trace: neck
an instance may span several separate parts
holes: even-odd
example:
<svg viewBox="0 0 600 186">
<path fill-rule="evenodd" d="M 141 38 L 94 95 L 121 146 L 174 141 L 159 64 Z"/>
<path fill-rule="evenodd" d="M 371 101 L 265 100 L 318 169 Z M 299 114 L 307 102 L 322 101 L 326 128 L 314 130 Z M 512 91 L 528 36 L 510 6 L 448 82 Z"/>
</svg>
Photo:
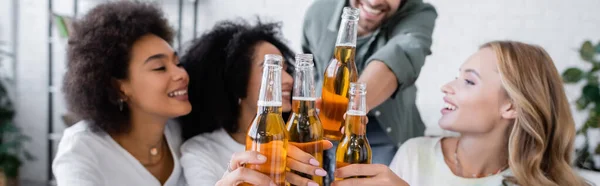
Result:
<svg viewBox="0 0 600 186">
<path fill-rule="evenodd" d="M 248 128 L 251 124 L 253 120 L 256 116 L 256 109 L 250 109 L 250 107 L 241 105 L 240 108 L 240 112 L 239 117 L 237 121 L 238 131 L 234 133 L 230 133 L 230 136 L 237 142 L 241 144 L 245 144 L 247 134 L 247 130 Z"/>
<path fill-rule="evenodd" d="M 455 150 L 459 162 L 462 169 L 462 174 L 469 176 L 476 174 L 482 176 L 486 176 L 489 174 L 494 174 L 501 170 L 508 168 L 508 140 L 506 136 L 506 130 L 489 133 L 484 135 L 478 134 L 461 133 L 461 137 L 459 137 L 457 146 Z"/>
<path fill-rule="evenodd" d="M 367 30 L 367 29 L 360 26 L 357 26 L 357 36 L 360 37 L 366 36 L 371 34 L 375 32 L 374 31 L 377 29 L 371 30 Z"/>
<path fill-rule="evenodd" d="M 365 36 L 371 33 L 373 32 L 371 32 L 366 30 L 359 26 L 357 29 L 357 36 L 360 37 Z"/>
<path fill-rule="evenodd" d="M 168 147 L 162 142 L 167 143 L 164 140 L 164 129 L 166 125 L 168 118 L 159 117 L 147 114 L 141 112 L 137 112 L 132 109 L 130 124 L 131 124 L 131 130 L 128 132 L 123 134 L 111 135 L 117 142 L 131 154 L 139 160 L 145 160 L 148 158 L 149 154 L 151 148 L 158 148 L 160 151 L 162 147 Z"/>
</svg>

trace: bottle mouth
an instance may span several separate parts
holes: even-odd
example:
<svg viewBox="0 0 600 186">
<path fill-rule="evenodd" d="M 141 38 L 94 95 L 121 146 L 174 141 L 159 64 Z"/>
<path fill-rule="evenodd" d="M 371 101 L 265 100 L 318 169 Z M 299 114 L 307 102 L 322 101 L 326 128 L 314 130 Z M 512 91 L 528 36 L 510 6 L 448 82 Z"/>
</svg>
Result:
<svg viewBox="0 0 600 186">
<path fill-rule="evenodd" d="M 296 68 L 305 69 L 311 67 L 315 66 L 314 65 L 313 59 L 313 55 L 311 54 L 297 54 L 296 56 L 296 60 L 295 64 L 294 64 Z"/>
<path fill-rule="evenodd" d="M 313 59 L 313 54 L 297 54 L 295 58 L 297 62 L 298 61 L 312 61 Z"/>
<path fill-rule="evenodd" d="M 344 7 L 343 10 L 342 19 L 346 19 L 357 20 L 359 19 L 359 12 L 360 12 L 358 8 L 348 7 Z"/>
<path fill-rule="evenodd" d="M 281 66 L 282 64 L 283 59 L 281 55 L 273 54 L 266 54 L 264 57 L 264 64 L 262 64 L 266 66 L 271 65 L 276 65 Z"/>
<path fill-rule="evenodd" d="M 349 84 L 351 85 L 350 86 L 349 93 L 355 95 L 365 95 L 366 93 L 366 84 L 361 82 L 353 82 Z"/>
</svg>

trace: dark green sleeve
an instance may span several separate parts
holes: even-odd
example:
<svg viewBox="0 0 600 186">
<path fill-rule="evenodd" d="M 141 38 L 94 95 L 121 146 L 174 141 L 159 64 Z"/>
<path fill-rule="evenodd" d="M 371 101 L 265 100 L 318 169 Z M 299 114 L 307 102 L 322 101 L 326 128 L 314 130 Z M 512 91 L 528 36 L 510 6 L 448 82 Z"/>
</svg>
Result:
<svg viewBox="0 0 600 186">
<path fill-rule="evenodd" d="M 380 60 L 386 64 L 396 76 L 398 83 L 398 90 L 401 90 L 409 86 L 413 85 L 417 78 L 424 63 L 426 56 L 431 55 L 432 34 L 437 14 L 435 8 L 426 4 L 424 8 L 402 19 L 393 29 L 388 42 L 367 59 L 367 63 L 376 60 Z"/>
</svg>

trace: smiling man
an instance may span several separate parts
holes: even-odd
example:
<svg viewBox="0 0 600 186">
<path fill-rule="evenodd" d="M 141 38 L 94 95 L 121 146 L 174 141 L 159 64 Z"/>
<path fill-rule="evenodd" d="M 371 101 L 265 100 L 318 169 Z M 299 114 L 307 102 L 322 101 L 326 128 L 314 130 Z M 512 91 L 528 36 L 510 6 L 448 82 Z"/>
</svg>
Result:
<svg viewBox="0 0 600 186">
<path fill-rule="evenodd" d="M 410 138 L 423 135 L 425 128 L 415 104 L 416 94 L 415 80 L 417 79 L 426 57 L 431 54 L 432 34 L 437 13 L 434 7 L 420 0 L 316 0 L 306 12 L 303 28 L 303 35 L 302 48 L 304 53 L 312 53 L 314 56 L 318 94 L 320 93 L 325 69 L 332 57 L 340 22 L 343 7 L 350 6 L 360 9 L 356 56 L 355 60 L 359 74 L 359 81 L 367 83 L 367 107 L 371 109 L 368 115 L 367 135 L 373 151 L 373 163 L 389 164 L 399 145 Z M 334 159 L 334 151 L 330 151 L 324 159 L 326 167 L 336 163 L 328 161 Z M 332 173 L 333 166 L 327 170 Z"/>
</svg>

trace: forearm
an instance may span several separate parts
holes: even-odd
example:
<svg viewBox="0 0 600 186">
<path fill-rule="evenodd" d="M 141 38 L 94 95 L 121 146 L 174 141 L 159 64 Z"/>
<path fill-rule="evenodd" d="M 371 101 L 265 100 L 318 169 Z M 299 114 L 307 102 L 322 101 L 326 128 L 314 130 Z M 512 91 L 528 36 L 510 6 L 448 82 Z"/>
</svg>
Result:
<svg viewBox="0 0 600 186">
<path fill-rule="evenodd" d="M 367 109 L 369 110 L 372 108 L 376 107 L 392 96 L 392 95 L 398 87 L 398 81 L 395 75 L 386 64 L 381 61 L 377 60 L 372 60 L 366 67 L 363 71 L 358 81 L 362 82 L 367 84 L 367 97 L 366 95 Z"/>
</svg>

